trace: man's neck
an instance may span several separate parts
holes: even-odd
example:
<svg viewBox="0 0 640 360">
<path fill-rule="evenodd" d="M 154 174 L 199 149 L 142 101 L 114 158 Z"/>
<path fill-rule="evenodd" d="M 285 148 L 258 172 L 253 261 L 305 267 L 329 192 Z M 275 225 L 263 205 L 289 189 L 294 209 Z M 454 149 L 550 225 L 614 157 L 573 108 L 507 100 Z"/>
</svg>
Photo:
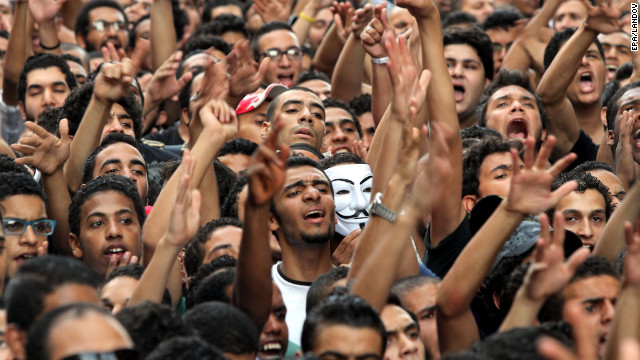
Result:
<svg viewBox="0 0 640 360">
<path fill-rule="evenodd" d="M 596 102 L 592 104 L 581 106 L 573 106 L 578 124 L 578 126 L 582 129 L 589 135 L 594 143 L 600 144 L 604 135 L 604 129 L 600 117 L 600 102 Z"/>
<path fill-rule="evenodd" d="M 472 127 L 477 124 L 477 113 L 475 110 L 475 106 L 473 111 L 469 111 L 459 114 L 458 114 L 460 130 L 461 130 Z"/>
<path fill-rule="evenodd" d="M 282 253 L 282 264 L 280 269 L 287 278 L 298 281 L 307 282 L 313 282 L 319 276 L 331 269 L 331 259 L 329 247 L 329 243 L 318 245 L 297 246 L 293 247 L 281 241 Z"/>
</svg>

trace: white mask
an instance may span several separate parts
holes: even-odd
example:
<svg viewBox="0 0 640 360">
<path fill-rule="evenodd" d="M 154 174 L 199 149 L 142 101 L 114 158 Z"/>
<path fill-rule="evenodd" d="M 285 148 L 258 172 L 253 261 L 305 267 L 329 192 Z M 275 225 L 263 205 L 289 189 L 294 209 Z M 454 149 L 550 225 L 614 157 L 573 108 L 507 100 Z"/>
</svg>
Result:
<svg viewBox="0 0 640 360">
<path fill-rule="evenodd" d="M 335 209 L 337 217 L 336 232 L 341 235 L 345 236 L 367 223 L 369 219 L 368 208 L 370 200 L 373 174 L 368 164 L 346 164 L 328 168 L 325 172 L 331 181 L 334 194 L 335 205 Z"/>
</svg>

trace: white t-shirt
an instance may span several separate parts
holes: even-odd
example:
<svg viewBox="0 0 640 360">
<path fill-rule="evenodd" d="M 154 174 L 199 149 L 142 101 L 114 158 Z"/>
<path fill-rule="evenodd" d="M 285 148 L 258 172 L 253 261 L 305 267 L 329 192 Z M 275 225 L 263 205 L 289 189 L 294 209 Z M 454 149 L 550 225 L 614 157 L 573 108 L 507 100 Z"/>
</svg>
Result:
<svg viewBox="0 0 640 360">
<path fill-rule="evenodd" d="M 283 300 L 287 310 L 285 321 L 287 325 L 289 334 L 289 341 L 299 345 L 301 344 L 301 337 L 302 329 L 306 316 L 306 299 L 311 283 L 296 281 L 285 277 L 279 269 L 282 262 L 279 262 L 272 267 L 272 279 L 281 291 Z"/>
</svg>

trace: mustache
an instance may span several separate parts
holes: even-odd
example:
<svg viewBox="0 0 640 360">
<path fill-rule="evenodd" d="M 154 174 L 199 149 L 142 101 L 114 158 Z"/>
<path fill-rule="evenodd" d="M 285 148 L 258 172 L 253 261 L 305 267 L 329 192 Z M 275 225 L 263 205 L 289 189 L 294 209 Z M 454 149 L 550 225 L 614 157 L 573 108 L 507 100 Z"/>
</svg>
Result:
<svg viewBox="0 0 640 360">
<path fill-rule="evenodd" d="M 349 215 L 349 216 L 341 214 L 338 212 L 336 212 L 337 216 L 342 219 L 349 220 L 347 219 L 352 219 L 364 216 L 367 217 L 369 217 L 369 213 L 365 210 L 357 210 L 353 215 Z"/>
</svg>

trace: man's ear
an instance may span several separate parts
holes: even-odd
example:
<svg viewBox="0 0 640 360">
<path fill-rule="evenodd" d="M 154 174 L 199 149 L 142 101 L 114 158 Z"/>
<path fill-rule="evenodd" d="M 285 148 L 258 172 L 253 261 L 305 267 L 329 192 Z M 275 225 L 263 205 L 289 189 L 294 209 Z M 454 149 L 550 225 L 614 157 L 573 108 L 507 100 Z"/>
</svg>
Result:
<svg viewBox="0 0 640 360">
<path fill-rule="evenodd" d="M 271 122 L 264 121 L 262 124 L 261 133 L 261 137 L 263 140 L 268 138 L 268 136 L 270 132 Z"/>
<path fill-rule="evenodd" d="M 608 131 L 608 125 L 606 117 L 607 106 L 605 106 L 601 108 L 600 119 L 606 131 L 607 129 Z M 612 128 L 611 130 L 613 130 Z"/>
<path fill-rule="evenodd" d="M 468 213 L 470 213 L 475 204 L 478 200 L 478 197 L 474 195 L 465 195 L 462 200 L 463 205 Z"/>
<path fill-rule="evenodd" d="M 191 119 L 188 108 L 183 108 L 181 111 L 181 121 L 188 126 L 190 125 Z"/>
<path fill-rule="evenodd" d="M 26 359 L 26 352 L 27 332 L 15 324 L 8 324 L 5 334 L 5 340 L 8 346 L 13 354 L 15 359 L 22 360 Z"/>
<path fill-rule="evenodd" d="M 77 44 L 84 49 L 86 49 L 86 44 L 85 39 L 83 35 L 78 33 L 76 36 Z"/>
<path fill-rule="evenodd" d="M 274 215 L 270 212 L 269 217 L 269 230 L 272 231 L 276 231 L 280 229 L 279 223 L 278 222 Z"/>
<path fill-rule="evenodd" d="M 26 121 L 27 117 L 26 111 L 24 105 L 25 104 L 21 101 L 19 101 L 18 107 L 23 119 Z"/>
<path fill-rule="evenodd" d="M 82 259 L 83 253 L 83 252 L 80 246 L 80 242 L 78 237 L 76 234 L 70 233 L 68 236 L 70 247 L 71 247 L 73 256 L 79 259 Z"/>
</svg>

